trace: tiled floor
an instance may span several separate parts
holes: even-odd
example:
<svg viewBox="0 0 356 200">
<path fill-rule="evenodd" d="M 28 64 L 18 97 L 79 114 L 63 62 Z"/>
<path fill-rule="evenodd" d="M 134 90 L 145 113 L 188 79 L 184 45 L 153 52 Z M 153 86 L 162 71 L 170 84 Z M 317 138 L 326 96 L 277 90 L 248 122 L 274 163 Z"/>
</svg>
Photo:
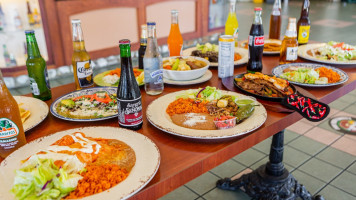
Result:
<svg viewBox="0 0 356 200">
<path fill-rule="evenodd" d="M 356 136 L 348 135 L 333 130 L 329 125 L 329 119 L 335 116 L 351 116 L 356 117 L 356 113 L 351 113 L 356 110 L 356 90 L 355 90 L 346 95 L 329 104 L 332 110 L 328 118 L 318 123 L 314 123 L 303 119 L 292 125 L 285 130 L 285 135 L 284 162 L 285 166 L 301 184 L 305 186 L 312 195 L 321 194 L 326 200 L 356 200 Z M 204 200 L 202 199 L 211 200 L 247 200 L 251 198 L 241 190 L 237 191 L 224 191 L 215 187 L 216 181 L 222 178 L 229 177 L 236 178 L 257 168 L 268 161 L 268 157 L 271 141 L 271 137 L 204 174 L 163 197 L 159 200 Z"/>
</svg>

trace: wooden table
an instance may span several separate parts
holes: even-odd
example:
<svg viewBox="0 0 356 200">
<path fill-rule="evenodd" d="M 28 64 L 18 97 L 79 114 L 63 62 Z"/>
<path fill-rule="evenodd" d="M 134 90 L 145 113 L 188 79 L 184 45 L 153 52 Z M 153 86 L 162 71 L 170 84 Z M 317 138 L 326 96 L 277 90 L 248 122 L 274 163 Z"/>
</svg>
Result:
<svg viewBox="0 0 356 200">
<path fill-rule="evenodd" d="M 254 132 L 238 137 L 232 139 L 206 142 L 191 140 L 171 135 L 159 130 L 149 123 L 145 117 L 143 126 L 138 132 L 145 135 L 154 141 L 159 148 L 161 155 L 161 162 L 159 170 L 153 179 L 144 189 L 130 199 L 156 199 L 162 196 L 215 167 L 260 142 L 291 125 L 302 118 L 298 113 L 280 113 L 267 110 L 268 116 L 264 125 Z M 118 127 L 118 119 L 114 119 L 96 122 L 85 123 L 64 121 L 56 118 L 49 113 L 49 116 L 38 126 L 27 132 L 27 141 L 29 142 L 38 138 L 68 129 L 87 126 L 109 126 Z M 356 88 L 356 67 L 342 69 L 349 74 L 349 78 L 348 82 L 340 86 L 321 88 L 305 88 L 316 97 L 325 103 L 329 103 L 351 91 Z M 225 89 L 221 82 L 217 76 L 217 69 L 212 68 L 213 78 L 205 83 L 189 86 L 178 86 L 166 85 L 163 94 L 156 96 L 147 96 L 142 86 L 141 90 L 143 107 L 145 116 L 145 111 L 150 102 L 159 97 L 172 92 L 193 88 L 197 88 L 205 86 L 214 86 L 221 89 Z M 46 102 L 49 106 L 57 98 L 67 93 L 72 92 L 75 88 L 74 83 L 52 89 L 53 99 Z M 270 74 L 273 67 L 278 65 L 278 56 L 263 56 L 263 73 Z M 235 74 L 246 72 L 246 67 L 235 67 Z"/>
</svg>

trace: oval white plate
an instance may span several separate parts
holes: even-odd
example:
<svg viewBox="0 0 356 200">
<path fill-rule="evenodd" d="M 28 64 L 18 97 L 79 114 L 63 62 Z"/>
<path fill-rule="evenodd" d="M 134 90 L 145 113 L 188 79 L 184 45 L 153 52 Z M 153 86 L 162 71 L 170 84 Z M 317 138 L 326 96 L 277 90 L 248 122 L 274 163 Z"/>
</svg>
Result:
<svg viewBox="0 0 356 200">
<path fill-rule="evenodd" d="M 136 132 L 125 129 L 110 127 L 85 127 L 83 128 L 72 129 L 63 131 L 44 137 L 43 137 L 31 142 L 20 148 L 8 156 L 0 165 L 0 199 L 4 199 L 9 200 L 14 199 L 14 195 L 10 191 L 13 184 L 15 174 L 15 170 L 21 168 L 21 161 L 38 152 L 42 149 L 44 149 L 65 135 L 79 131 L 83 132 L 86 136 L 99 138 L 116 139 L 124 142 L 134 150 L 136 155 L 136 162 L 129 175 L 125 180 L 110 189 L 97 194 L 80 199 L 86 200 L 109 199 L 125 199 L 130 197 L 140 191 L 143 187 L 149 183 L 156 173 L 159 167 L 160 161 L 160 155 L 158 147 L 148 138 L 145 136 Z"/>
<path fill-rule="evenodd" d="M 187 81 L 176 81 L 168 79 L 165 79 L 164 77 L 164 83 L 174 85 L 190 85 L 202 83 L 207 81 L 211 79 L 212 77 L 212 72 L 209 70 L 207 70 L 203 76 L 199 78 L 193 80 Z"/>
<path fill-rule="evenodd" d="M 315 69 L 321 67 L 325 67 L 331 69 L 336 72 L 340 75 L 340 81 L 335 83 L 321 84 L 313 84 L 303 83 L 291 81 L 288 80 L 289 82 L 294 84 L 297 85 L 311 87 L 324 87 L 337 85 L 345 83 L 348 79 L 348 75 L 343 71 L 334 67 L 329 66 L 320 64 L 306 63 L 292 63 L 288 64 L 280 65 L 272 69 L 272 74 L 278 77 L 280 77 L 281 74 L 283 74 L 283 70 L 292 66 L 299 67 L 311 68 Z"/>
<path fill-rule="evenodd" d="M 307 60 L 313 61 L 321 63 L 332 64 L 350 65 L 356 65 L 356 60 L 346 61 L 340 61 L 326 60 L 322 60 L 312 56 L 310 56 L 307 52 L 312 49 L 316 49 L 326 45 L 326 43 L 318 43 L 316 44 L 310 44 L 302 45 L 298 47 L 298 56 Z"/>
<path fill-rule="evenodd" d="M 249 133 L 255 130 L 265 123 L 267 116 L 266 110 L 263 105 L 254 99 L 254 98 L 237 93 L 228 91 L 221 91 L 225 95 L 232 95 L 237 96 L 242 99 L 250 99 L 254 101 L 256 106 L 253 114 L 242 122 L 238 124 L 233 128 L 222 130 L 201 130 L 191 129 L 183 127 L 177 125 L 172 122 L 169 116 L 166 112 L 166 109 L 170 103 L 176 100 L 176 96 L 179 94 L 184 93 L 184 91 L 180 91 L 178 92 L 170 93 L 155 100 L 149 105 L 146 112 L 147 118 L 154 126 L 163 131 L 171 134 L 183 137 L 195 139 L 221 139 L 234 137 Z"/>
<path fill-rule="evenodd" d="M 49 109 L 46 103 L 38 99 L 32 97 L 20 96 L 14 96 L 14 97 L 18 104 L 23 102 L 23 108 L 30 111 L 30 115 L 23 124 L 23 127 L 25 132 L 33 128 L 39 124 L 48 116 L 49 110 Z"/>
<path fill-rule="evenodd" d="M 50 109 L 51 113 L 56 117 L 60 119 L 71 121 L 83 122 L 98 121 L 104 120 L 116 117 L 119 115 L 117 114 L 110 116 L 100 118 L 84 119 L 76 119 L 63 116 L 59 114 L 56 110 L 57 106 L 60 102 L 62 100 L 66 99 L 80 96 L 85 95 L 90 95 L 95 93 L 99 91 L 105 91 L 111 94 L 116 94 L 117 92 L 117 88 L 115 87 L 95 87 L 91 88 L 75 91 L 62 96 L 58 98 L 51 104 Z"/>
<path fill-rule="evenodd" d="M 248 61 L 248 50 L 243 48 L 237 47 L 235 47 L 235 53 L 239 53 L 240 54 L 242 58 L 241 59 L 234 62 L 234 65 L 242 65 L 247 63 Z M 192 51 L 196 50 L 196 47 L 193 47 L 183 50 L 183 56 L 190 56 L 192 52 Z M 210 62 L 210 66 L 213 67 L 218 67 L 218 63 L 216 62 Z"/>
</svg>

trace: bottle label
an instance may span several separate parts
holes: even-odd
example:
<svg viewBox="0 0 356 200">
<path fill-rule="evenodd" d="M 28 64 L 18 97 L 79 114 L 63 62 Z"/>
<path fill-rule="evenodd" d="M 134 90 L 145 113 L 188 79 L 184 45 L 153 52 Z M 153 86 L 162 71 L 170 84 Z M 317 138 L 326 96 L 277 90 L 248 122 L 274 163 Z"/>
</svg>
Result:
<svg viewBox="0 0 356 200">
<path fill-rule="evenodd" d="M 92 78 L 93 74 L 93 70 L 91 66 L 91 60 L 86 60 L 88 61 L 83 61 L 75 63 L 77 64 L 77 74 L 78 80 L 80 87 L 88 87 L 92 85 L 93 85 L 93 80 Z"/>
<path fill-rule="evenodd" d="M 298 43 L 305 44 L 303 43 L 308 43 L 310 29 L 310 25 L 306 25 L 308 26 L 300 26 L 299 28 L 298 39 Z"/>
<path fill-rule="evenodd" d="M 286 50 L 286 60 L 289 61 L 293 61 L 297 60 L 297 56 L 298 48 L 297 46 L 295 47 L 287 47 Z"/>
<path fill-rule="evenodd" d="M 263 46 L 264 44 L 264 36 L 255 36 L 249 35 L 249 46 Z"/>
<path fill-rule="evenodd" d="M 36 82 L 35 79 L 31 78 L 29 78 L 30 82 L 31 89 L 33 94 L 36 95 L 40 95 L 40 91 Z"/>
<path fill-rule="evenodd" d="M 118 114 L 119 124 L 123 126 L 133 126 L 141 124 L 143 121 L 142 110 L 141 95 L 140 97 L 132 100 L 125 100 L 117 98 L 118 112 Z"/>
<path fill-rule="evenodd" d="M 16 137 L 19 133 L 19 129 L 17 125 L 11 120 L 7 118 L 0 118 L 0 148 L 5 149 L 11 149 L 15 147 L 15 146 L 18 142 Z"/>
<path fill-rule="evenodd" d="M 290 30 L 286 30 L 285 36 L 290 37 L 296 37 L 297 36 L 297 32 L 295 29 L 294 31 Z"/>
<path fill-rule="evenodd" d="M 237 28 L 236 28 L 233 35 L 235 42 L 239 41 L 238 40 L 238 33 L 239 29 Z"/>
<path fill-rule="evenodd" d="M 277 8 L 273 8 L 272 13 L 273 16 L 280 16 L 281 14 L 280 10 L 277 6 Z"/>
</svg>

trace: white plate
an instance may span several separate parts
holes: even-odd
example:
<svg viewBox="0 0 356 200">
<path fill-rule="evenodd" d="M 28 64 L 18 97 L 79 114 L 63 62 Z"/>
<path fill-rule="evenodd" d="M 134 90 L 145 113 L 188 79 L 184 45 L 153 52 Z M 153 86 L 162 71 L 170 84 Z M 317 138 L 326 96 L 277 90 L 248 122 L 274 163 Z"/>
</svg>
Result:
<svg viewBox="0 0 356 200">
<path fill-rule="evenodd" d="M 30 111 L 30 115 L 23 124 L 23 127 L 25 132 L 31 129 L 41 123 L 47 116 L 49 112 L 49 109 L 46 103 L 38 99 L 32 97 L 20 96 L 14 96 L 14 97 L 18 104 L 23 102 L 23 108 Z"/>
<path fill-rule="evenodd" d="M 291 66 L 298 67 L 312 68 L 314 69 L 322 67 L 325 67 L 331 69 L 340 75 L 340 81 L 335 83 L 321 84 L 313 84 L 303 83 L 291 81 L 288 80 L 289 82 L 294 84 L 297 85 L 311 87 L 324 87 L 337 85 L 345 83 L 348 79 L 348 75 L 343 71 L 334 67 L 329 66 L 325 65 L 309 63 L 289 63 L 291 64 L 286 64 L 278 66 L 272 69 L 272 74 L 278 77 L 280 77 L 283 73 L 284 69 L 291 67 Z"/>
<path fill-rule="evenodd" d="M 247 63 L 248 61 L 248 50 L 243 48 L 237 47 L 235 47 L 235 53 L 239 53 L 240 54 L 242 58 L 241 59 L 234 62 L 234 65 L 242 65 Z M 193 47 L 183 50 L 183 56 L 190 56 L 192 52 L 192 51 L 196 50 L 196 47 Z M 210 67 L 218 67 L 218 63 L 216 62 L 210 62 Z"/>
<path fill-rule="evenodd" d="M 356 65 L 356 60 L 344 61 L 323 60 L 322 60 L 312 56 L 307 53 L 309 50 L 316 49 L 326 45 L 326 43 L 318 43 L 316 44 L 312 44 L 302 45 L 298 47 L 298 56 L 307 60 L 313 61 L 321 63 L 332 64 L 349 65 Z"/>
<path fill-rule="evenodd" d="M 174 85 L 190 85 L 202 83 L 207 81 L 211 79 L 212 77 L 212 72 L 209 70 L 207 70 L 204 75 L 199 78 L 193 80 L 187 81 L 176 81 L 164 78 L 164 83 Z"/>
<path fill-rule="evenodd" d="M 266 110 L 263 105 L 254 99 L 254 98 L 237 93 L 228 91 L 221 91 L 225 95 L 232 95 L 242 99 L 250 99 L 254 101 L 256 106 L 253 114 L 242 122 L 238 124 L 234 127 L 229 129 L 221 130 L 201 130 L 191 129 L 179 126 L 175 124 L 171 121 L 170 116 L 166 113 L 166 109 L 170 103 L 176 100 L 176 96 L 186 91 L 178 91 L 180 92 L 171 93 L 161 97 L 153 101 L 148 107 L 146 112 L 147 118 L 154 126 L 163 131 L 171 134 L 183 137 L 195 139 L 221 139 L 235 137 L 251 132 L 257 129 L 264 124 L 267 117 Z"/>
<path fill-rule="evenodd" d="M 97 194 L 80 199 L 86 200 L 109 199 L 125 199 L 130 197 L 140 191 L 143 187 L 149 183 L 156 173 L 159 167 L 160 161 L 160 155 L 158 147 L 148 138 L 145 136 L 136 132 L 125 129 L 110 127 L 86 127 L 82 128 L 72 129 L 63 131 L 35 140 L 20 148 L 8 156 L 0 165 L 0 199 L 4 199 L 9 200 L 14 199 L 14 195 L 10 191 L 14 181 L 15 170 L 21 168 L 21 161 L 38 152 L 42 149 L 44 149 L 65 135 L 80 131 L 90 137 L 112 139 L 116 139 L 124 142 L 132 148 L 135 152 L 136 158 L 136 162 L 129 175 L 125 180 L 110 189 Z"/>
<path fill-rule="evenodd" d="M 62 100 L 76 97 L 84 95 L 90 95 L 95 93 L 99 91 L 105 91 L 109 93 L 110 94 L 116 94 L 117 92 L 117 88 L 115 87 L 95 87 L 91 88 L 75 91 L 62 96 L 58 98 L 51 104 L 50 109 L 51 113 L 56 117 L 60 119 L 71 121 L 83 122 L 98 121 L 104 120 L 116 117 L 119 115 L 117 114 L 110 116 L 100 118 L 84 119 L 76 119 L 63 116 L 59 114 L 56 110 L 57 106 L 60 102 Z"/>
</svg>

